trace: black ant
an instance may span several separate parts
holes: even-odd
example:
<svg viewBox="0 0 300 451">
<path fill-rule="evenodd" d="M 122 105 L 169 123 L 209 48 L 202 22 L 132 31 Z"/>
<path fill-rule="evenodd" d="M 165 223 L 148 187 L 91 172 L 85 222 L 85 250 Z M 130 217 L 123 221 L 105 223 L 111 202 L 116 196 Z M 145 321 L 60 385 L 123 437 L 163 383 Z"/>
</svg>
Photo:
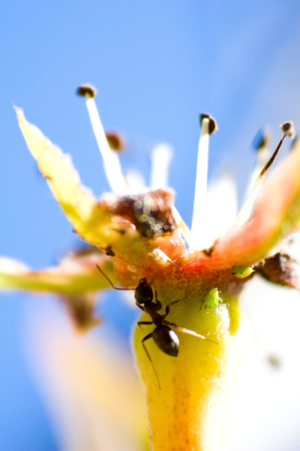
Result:
<svg viewBox="0 0 300 451">
<path fill-rule="evenodd" d="M 123 288 L 115 287 L 111 281 L 98 265 L 96 265 L 98 270 L 100 271 L 110 284 L 113 289 L 118 290 L 135 290 L 134 298 L 135 296 L 136 305 L 143 311 L 149 314 L 152 321 L 140 321 L 136 324 L 140 327 L 142 325 L 155 325 L 154 330 L 142 339 L 142 345 L 157 377 L 159 388 L 160 388 L 159 378 L 144 342 L 149 339 L 152 338 L 159 349 L 169 356 L 177 357 L 179 350 L 179 339 L 174 329 L 179 332 L 194 336 L 208 341 L 217 344 L 217 342 L 210 340 L 204 336 L 193 331 L 177 325 L 166 320 L 167 315 L 170 313 L 170 307 L 175 304 L 185 299 L 190 296 L 190 294 L 180 299 L 174 301 L 167 305 L 164 314 L 157 313 L 162 309 L 162 305 L 157 296 L 157 291 L 155 286 L 155 299 L 153 302 L 153 290 L 146 277 L 140 279 L 136 288 Z"/>
</svg>

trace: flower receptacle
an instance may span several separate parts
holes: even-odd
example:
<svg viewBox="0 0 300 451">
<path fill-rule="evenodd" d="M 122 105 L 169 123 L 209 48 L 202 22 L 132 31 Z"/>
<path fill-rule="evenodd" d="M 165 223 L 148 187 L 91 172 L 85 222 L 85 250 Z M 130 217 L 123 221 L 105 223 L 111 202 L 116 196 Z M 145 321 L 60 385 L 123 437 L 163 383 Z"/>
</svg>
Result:
<svg viewBox="0 0 300 451">
<path fill-rule="evenodd" d="M 179 351 L 177 357 L 166 355 L 157 347 L 152 337 L 144 342 L 155 370 L 155 372 L 142 344 L 142 339 L 154 330 L 155 325 L 142 325 L 143 330 L 136 326 L 134 337 L 134 344 L 138 366 L 144 384 L 148 410 L 148 420 L 152 450 L 180 450 L 184 449 L 203 450 L 222 450 L 226 448 L 226 436 L 228 409 L 234 388 L 240 354 L 239 333 L 235 333 L 239 322 L 239 314 L 236 299 L 227 295 L 223 296 L 223 302 L 214 309 L 200 309 L 202 295 L 193 294 L 172 308 L 167 318 L 169 322 L 199 333 L 211 341 L 176 331 L 179 338 Z M 143 314 L 141 320 L 149 320 L 149 315 Z M 163 300 L 167 304 L 174 300 L 170 298 Z"/>
</svg>

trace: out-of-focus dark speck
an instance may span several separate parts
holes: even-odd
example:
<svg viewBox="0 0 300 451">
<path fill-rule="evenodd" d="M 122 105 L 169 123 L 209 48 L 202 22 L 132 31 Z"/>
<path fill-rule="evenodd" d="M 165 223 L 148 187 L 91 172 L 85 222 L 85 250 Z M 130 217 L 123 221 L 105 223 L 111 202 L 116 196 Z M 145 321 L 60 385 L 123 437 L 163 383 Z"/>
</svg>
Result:
<svg viewBox="0 0 300 451">
<path fill-rule="evenodd" d="M 279 358 L 275 355 L 273 354 L 269 354 L 266 358 L 267 362 L 275 369 L 280 369 L 282 367 L 282 363 Z"/>
</svg>

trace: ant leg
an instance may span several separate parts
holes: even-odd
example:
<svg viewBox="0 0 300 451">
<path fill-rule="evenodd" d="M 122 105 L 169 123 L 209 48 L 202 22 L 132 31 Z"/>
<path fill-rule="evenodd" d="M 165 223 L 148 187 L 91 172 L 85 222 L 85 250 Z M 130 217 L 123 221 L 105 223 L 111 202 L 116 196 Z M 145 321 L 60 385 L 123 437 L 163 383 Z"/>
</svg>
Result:
<svg viewBox="0 0 300 451">
<path fill-rule="evenodd" d="M 137 321 L 137 324 L 140 328 L 143 332 L 143 330 L 141 326 L 142 325 L 151 325 L 154 323 L 150 321 L 139 321 L 138 323 Z"/>
<path fill-rule="evenodd" d="M 169 314 L 170 310 L 170 306 L 175 304 L 189 297 L 195 290 L 194 290 L 186 296 L 177 300 L 173 301 L 166 306 L 166 311 L 165 316 L 167 316 Z"/>
<path fill-rule="evenodd" d="M 205 301 L 203 298 L 201 304 L 199 311 L 201 311 L 203 304 Z M 206 309 L 206 306 L 205 307 Z"/>
<path fill-rule="evenodd" d="M 151 364 L 156 376 L 158 382 L 159 390 L 161 390 L 161 387 L 159 381 L 158 375 L 155 369 L 153 362 L 147 349 L 144 342 L 149 339 L 153 336 L 153 333 L 150 333 L 142 339 L 142 344 L 146 354 Z"/>
<path fill-rule="evenodd" d="M 187 329 L 183 327 L 178 326 L 177 324 L 168 322 L 169 321 L 164 321 L 164 324 L 171 326 L 176 330 L 182 333 L 203 339 L 218 345 L 219 343 L 215 341 L 211 340 L 204 336 L 191 330 Z"/>
<path fill-rule="evenodd" d="M 106 279 L 109 283 L 113 289 L 118 290 L 124 291 L 125 290 L 133 290 L 133 292 L 136 288 L 137 287 L 133 288 L 127 288 L 115 287 L 111 281 L 108 277 L 98 265 L 96 265 L 96 266 L 100 273 L 102 273 L 102 274 Z"/>
<path fill-rule="evenodd" d="M 160 303 L 157 299 L 157 295 L 158 297 L 157 293 L 157 289 L 154 280 L 153 282 L 155 294 L 155 302 L 159 303 L 160 305 Z"/>
</svg>

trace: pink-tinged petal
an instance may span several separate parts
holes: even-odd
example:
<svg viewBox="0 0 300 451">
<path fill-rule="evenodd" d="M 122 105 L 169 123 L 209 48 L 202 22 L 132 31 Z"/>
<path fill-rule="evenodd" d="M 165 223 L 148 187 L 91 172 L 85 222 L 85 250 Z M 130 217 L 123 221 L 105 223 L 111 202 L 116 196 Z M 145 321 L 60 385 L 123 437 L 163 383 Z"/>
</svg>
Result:
<svg viewBox="0 0 300 451">
<path fill-rule="evenodd" d="M 145 237 L 136 224 L 131 222 L 132 216 L 124 214 L 121 207 L 116 211 L 104 200 L 98 201 L 89 189 L 82 185 L 79 175 L 73 165 L 69 156 L 64 154 L 61 150 L 47 139 L 38 128 L 27 121 L 21 109 L 16 109 L 20 127 L 30 151 L 37 162 L 40 170 L 46 179 L 55 198 L 60 204 L 68 219 L 79 236 L 88 242 L 102 249 L 109 247 L 114 254 L 121 260 L 129 261 L 133 263 L 152 262 L 151 252 L 158 247 L 172 259 L 176 258 L 185 252 L 184 242 L 177 232 L 177 227 L 158 228 L 152 235 Z M 169 201 L 161 192 L 156 197 L 156 203 L 161 211 L 170 209 Z M 111 204 L 116 204 L 116 195 Z M 165 222 L 170 223 L 170 214 Z M 153 221 L 157 224 L 155 218 L 149 218 Z M 129 199 L 124 198 L 124 203 Z"/>
<path fill-rule="evenodd" d="M 275 246 L 284 238 L 295 230 L 300 224 L 300 141 L 298 138 L 293 149 L 285 159 L 279 163 L 277 167 L 273 170 L 263 186 L 257 201 L 254 206 L 253 213 L 247 222 L 240 227 L 234 227 L 223 237 L 217 242 L 212 256 L 214 260 L 222 262 L 222 266 L 245 265 L 251 265 L 266 257 Z"/>
</svg>

